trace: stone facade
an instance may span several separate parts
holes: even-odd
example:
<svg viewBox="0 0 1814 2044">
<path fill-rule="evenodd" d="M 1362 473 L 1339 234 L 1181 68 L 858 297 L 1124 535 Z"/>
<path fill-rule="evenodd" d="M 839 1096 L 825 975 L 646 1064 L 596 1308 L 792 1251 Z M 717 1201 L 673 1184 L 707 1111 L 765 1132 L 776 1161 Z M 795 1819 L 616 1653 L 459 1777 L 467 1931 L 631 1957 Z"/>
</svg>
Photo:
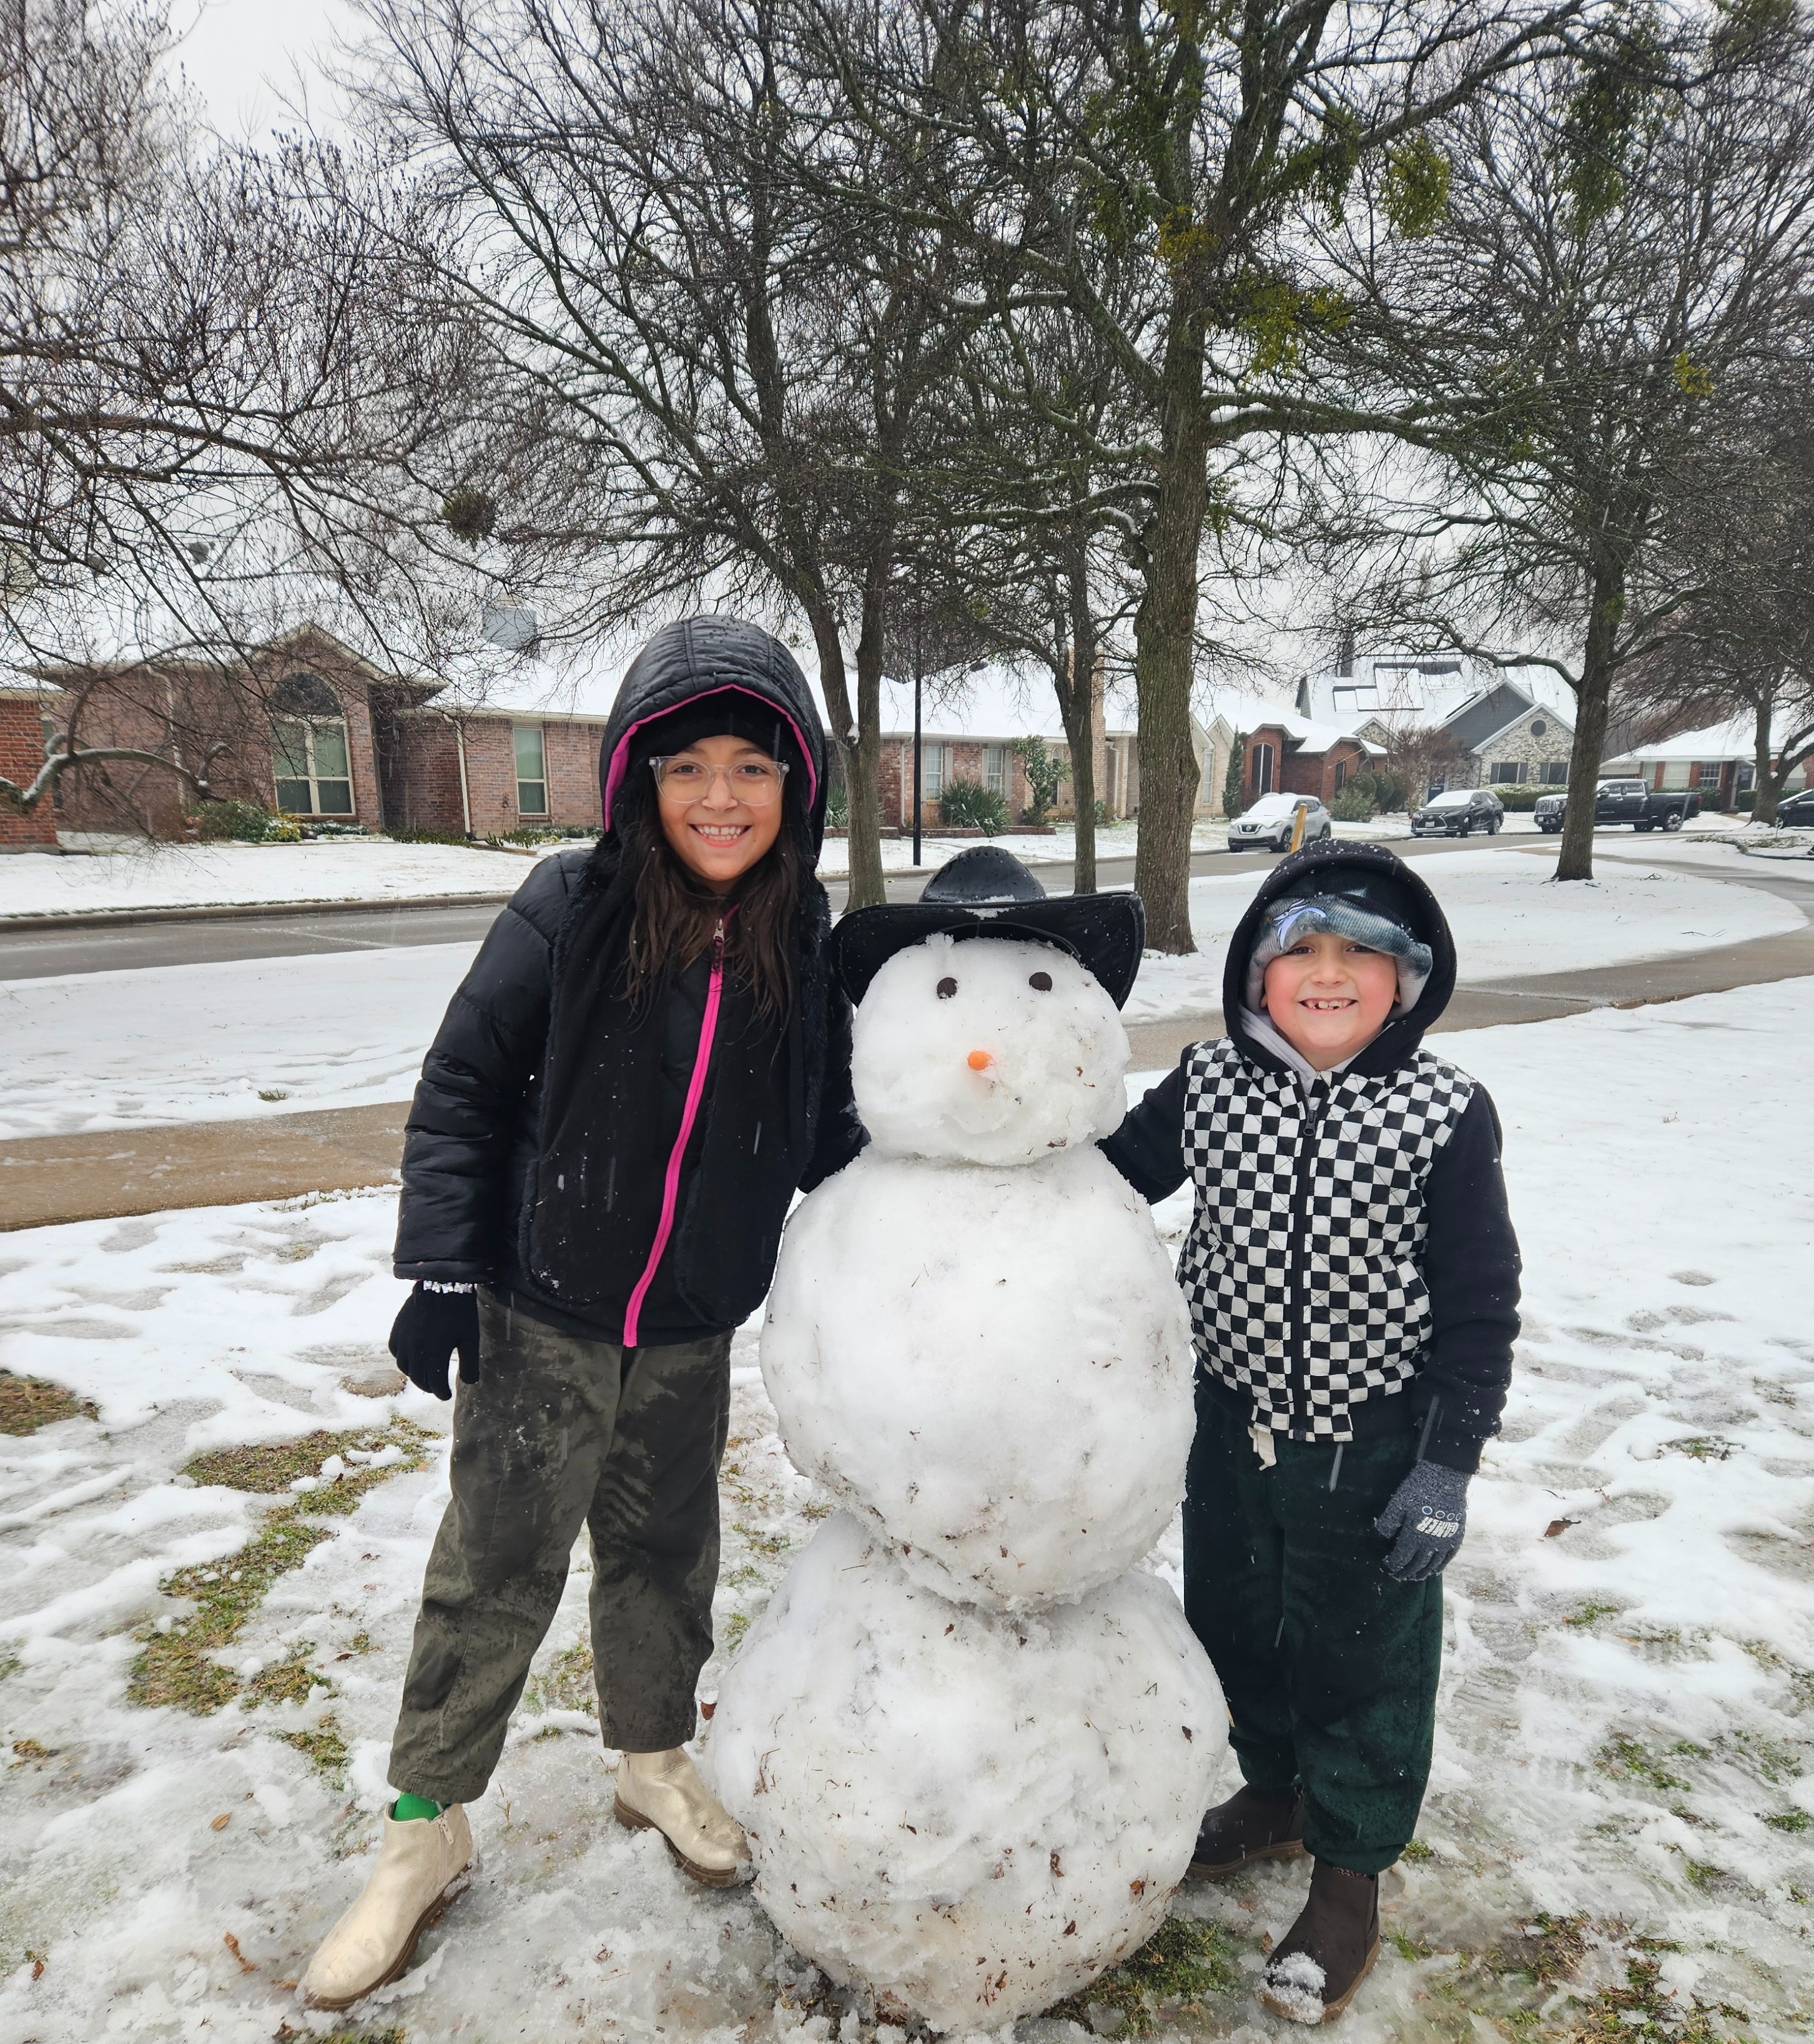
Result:
<svg viewBox="0 0 1814 2044">
<path fill-rule="evenodd" d="M 1573 729 L 1554 709 L 1539 705 L 1532 706 L 1457 761 L 1457 770 L 1449 777 L 1448 785 L 1457 787 L 1499 784 L 1564 784 L 1573 743 Z M 1495 766 L 1522 770 L 1494 772 Z"/>
</svg>

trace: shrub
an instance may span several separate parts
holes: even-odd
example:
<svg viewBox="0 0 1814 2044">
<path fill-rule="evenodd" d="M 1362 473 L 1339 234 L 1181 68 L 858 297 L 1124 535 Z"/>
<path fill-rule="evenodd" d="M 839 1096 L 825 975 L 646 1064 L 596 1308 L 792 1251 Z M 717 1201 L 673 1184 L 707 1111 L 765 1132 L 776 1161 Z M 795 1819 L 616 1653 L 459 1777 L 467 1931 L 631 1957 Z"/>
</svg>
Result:
<svg viewBox="0 0 1814 2044">
<path fill-rule="evenodd" d="M 939 800 L 941 821 L 949 827 L 979 828 L 990 836 L 1001 833 L 1009 821 L 1007 801 L 1001 793 L 968 779 L 954 779 L 947 784 Z"/>
<path fill-rule="evenodd" d="M 247 800 L 225 799 L 200 803 L 192 819 L 202 842 L 282 843 L 299 841 L 303 833 L 299 825 L 290 817 L 268 811 L 259 802 Z"/>
<path fill-rule="evenodd" d="M 1527 812 L 1533 810 L 1538 800 L 1547 793 L 1566 793 L 1566 786 L 1527 782 L 1508 784 L 1489 784 L 1489 791 L 1498 797 L 1503 808 L 1508 812 Z"/>
<path fill-rule="evenodd" d="M 1748 812 L 1754 809 L 1756 801 L 1756 790 L 1753 789 L 1738 791 L 1735 797 L 1737 809 L 1743 812 Z"/>
<path fill-rule="evenodd" d="M 1331 813 L 1335 819 L 1346 822 L 1362 823 L 1373 820 L 1378 813 L 1374 800 L 1367 790 L 1350 782 L 1333 800 Z"/>
<path fill-rule="evenodd" d="M 1043 738 L 1037 736 L 1015 740 L 1010 747 L 1021 760 L 1032 801 L 1024 820 L 1036 825 L 1043 824 L 1046 813 L 1055 801 L 1059 786 L 1070 778 L 1069 762 L 1049 751 Z"/>
<path fill-rule="evenodd" d="M 1374 805 L 1370 814 L 1402 813 L 1406 808 L 1409 790 L 1405 778 L 1386 770 L 1377 769 L 1353 776 L 1346 783 L 1343 792 L 1356 791 L 1366 796 Z"/>
<path fill-rule="evenodd" d="M 393 842 L 405 843 L 435 843 L 463 846 L 470 845 L 473 841 L 463 833 L 424 828 L 394 828 L 388 830 L 386 834 Z"/>
</svg>

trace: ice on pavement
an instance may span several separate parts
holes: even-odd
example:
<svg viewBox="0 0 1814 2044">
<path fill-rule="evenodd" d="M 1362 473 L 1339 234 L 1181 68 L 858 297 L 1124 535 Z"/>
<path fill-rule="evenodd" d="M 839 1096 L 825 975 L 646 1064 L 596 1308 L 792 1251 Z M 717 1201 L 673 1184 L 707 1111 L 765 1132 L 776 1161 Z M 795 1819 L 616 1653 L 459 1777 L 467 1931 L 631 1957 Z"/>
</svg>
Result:
<svg viewBox="0 0 1814 2044">
<path fill-rule="evenodd" d="M 1470 2010 L 1526 2011 L 1516 2034 L 1566 2038 L 1587 2019 L 1571 1980 L 1611 2035 L 1633 1962 L 1673 2010 L 1744 2008 L 1758 2038 L 1801 2034 L 1814 1917 L 1814 1344 L 1805 1296 L 1814 1187 L 1799 1163 L 1814 983 L 1807 979 L 1466 1035 L 1455 1047 L 1498 1105 L 1525 1267 L 1526 1324 L 1506 1424 L 1471 1489 L 1468 1540 L 1445 1580 L 1449 1646 L 1423 1851 L 1382 1881 L 1387 1947 L 1343 2029 L 1351 2044 L 1421 2044 L 1486 2033 Z M 335 1429 L 398 1408 L 438 1427 L 445 1411 L 414 1392 L 387 1404 L 382 1342 L 402 1288 L 386 1275 L 394 1202 L 379 1193 L 25 1231 L 0 1238 L 0 1365 L 55 1378 L 100 1412 L 0 1445 L 0 1726 L 12 1762 L 0 1781 L 0 2038 L 263 2040 L 305 2023 L 286 1986 L 363 1877 L 420 1580 L 444 1490 L 436 1466 L 383 1481 L 272 1593 L 235 1652 L 275 1657 L 307 1642 L 324 1690 L 309 1704 L 148 1712 L 124 1700 L 136 1626 L 183 1610 L 156 1587 L 177 1566 L 225 1559 L 267 1501 L 176 1478 L 198 1447 Z M 651 1835 L 620 1831 L 585 1696 L 583 1550 L 488 1797 L 472 1814 L 482 1860 L 475 1887 L 424 1942 L 421 1965 L 354 2031 L 440 2038 L 785 2039 L 798 2033 L 805 1986 L 749 1894 L 692 1888 Z M 748 1329 L 737 1340 L 717 1624 L 725 1647 L 761 1608 L 826 1502 L 786 1464 Z M 1184 1890 L 1177 1908 L 1216 1927 L 1238 1985 L 1204 1999 L 1200 2033 L 1274 2034 L 1248 1990 L 1302 1901 L 1301 1864 Z M 342 1780 L 282 1739 L 332 1712 L 351 1758 Z M 1077 2031 L 1026 2020 L 1021 2044 L 1076 2044 Z M 1578 1969 L 1535 1978 L 1539 1946 Z M 1186 1212 L 1174 1202 L 1159 1217 L 1174 1247 Z M 1175 1583 L 1175 1531 L 1156 1557 Z"/>
<path fill-rule="evenodd" d="M 425 1049 L 475 947 L 448 944 L 0 982 L 0 1138 L 248 1116 L 407 1099 Z M 1457 928 L 1464 983 L 1679 954 L 1802 928 L 1797 908 L 1756 889 L 1669 870 L 1605 867 L 1594 883 L 1547 886 L 1550 858 L 1500 848 L 1419 858 L 1416 869 L 1435 889 Z M 1262 875 L 1250 873 L 1193 882 L 1192 912 L 1201 953 L 1182 959 L 1148 956 L 1124 1014 L 1133 1024 L 1218 1006 L 1224 943 Z M 1741 879 L 1757 869 L 1732 858 Z M 24 859 L 3 861 L 7 878 Z"/>
</svg>

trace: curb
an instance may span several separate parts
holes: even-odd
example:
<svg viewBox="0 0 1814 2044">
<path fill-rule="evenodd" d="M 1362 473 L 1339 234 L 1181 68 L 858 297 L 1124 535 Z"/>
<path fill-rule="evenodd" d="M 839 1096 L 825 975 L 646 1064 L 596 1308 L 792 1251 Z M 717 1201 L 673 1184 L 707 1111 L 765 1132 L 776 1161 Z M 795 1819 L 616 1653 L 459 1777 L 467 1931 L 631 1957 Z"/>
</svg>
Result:
<svg viewBox="0 0 1814 2044">
<path fill-rule="evenodd" d="M 310 901 L 156 906 L 136 909 L 69 912 L 52 912 L 23 916 L 0 916 L 0 936 L 37 930 L 98 928 L 159 922 L 268 918 L 282 914 L 297 916 L 364 912 L 502 905 L 513 898 L 513 892 L 460 896 L 439 895 Z"/>
</svg>

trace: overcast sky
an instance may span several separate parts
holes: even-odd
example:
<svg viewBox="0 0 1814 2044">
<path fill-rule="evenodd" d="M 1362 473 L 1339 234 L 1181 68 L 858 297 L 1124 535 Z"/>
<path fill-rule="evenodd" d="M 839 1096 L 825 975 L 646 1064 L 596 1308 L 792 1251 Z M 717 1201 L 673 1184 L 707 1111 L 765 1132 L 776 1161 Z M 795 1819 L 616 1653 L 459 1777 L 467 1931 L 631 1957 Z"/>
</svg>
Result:
<svg viewBox="0 0 1814 2044">
<path fill-rule="evenodd" d="M 351 35 L 356 19 L 343 0 L 172 0 L 170 18 L 179 41 L 171 60 L 202 98 L 212 125 L 225 137 L 261 139 L 274 128 L 294 125 L 285 106 L 303 92 L 317 126 L 332 121 L 334 97 L 322 79 L 317 63 L 337 35 Z"/>
</svg>

